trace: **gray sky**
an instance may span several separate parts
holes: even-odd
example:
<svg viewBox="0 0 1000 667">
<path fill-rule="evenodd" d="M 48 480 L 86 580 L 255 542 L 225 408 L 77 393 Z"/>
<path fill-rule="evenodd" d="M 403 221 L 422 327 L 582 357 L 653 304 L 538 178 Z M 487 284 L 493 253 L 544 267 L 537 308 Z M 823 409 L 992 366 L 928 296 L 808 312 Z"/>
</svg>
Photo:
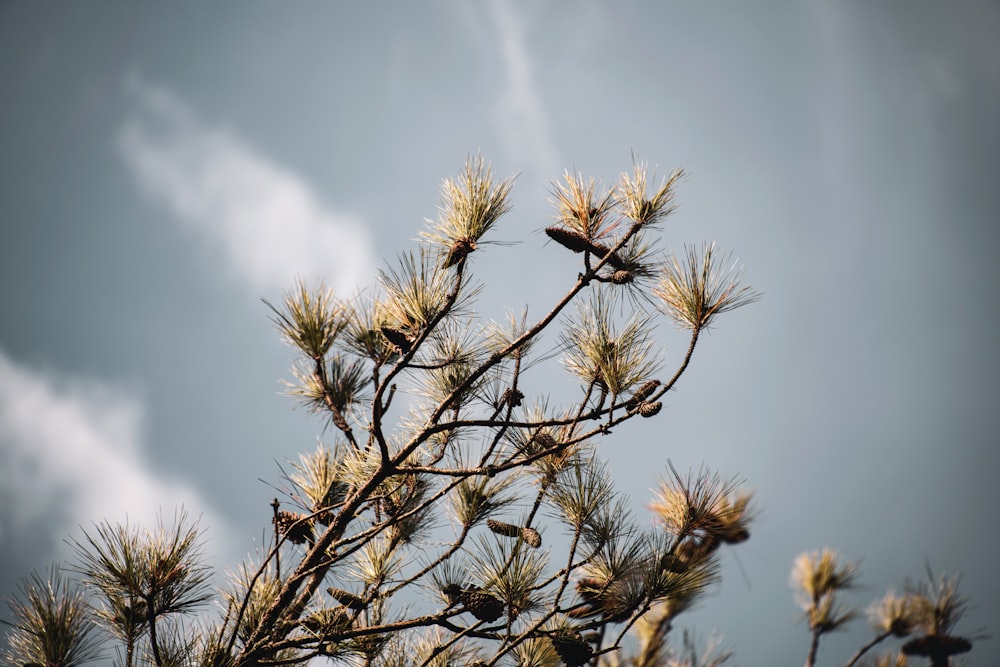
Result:
<svg viewBox="0 0 1000 667">
<path fill-rule="evenodd" d="M 102 518 L 148 521 L 161 506 L 203 513 L 217 562 L 232 565 L 266 530 L 276 466 L 313 446 L 323 425 L 279 394 L 292 353 L 277 338 L 260 297 L 277 300 L 296 277 L 324 277 L 343 294 L 370 283 L 380 260 L 407 248 L 438 205 L 438 185 L 480 149 L 501 175 L 519 171 L 512 212 L 494 238 L 520 244 L 474 254 L 473 267 L 490 288 L 478 305 L 484 317 L 501 317 L 503 304 L 541 311 L 576 274 L 572 261 L 538 233 L 549 222 L 548 185 L 568 167 L 610 182 L 639 155 L 665 174 L 680 165 L 688 172 L 664 240 L 670 248 L 712 240 L 737 254 L 764 300 L 721 318 L 658 419 L 618 432 L 602 449 L 640 513 L 669 456 L 680 470 L 705 464 L 756 489 L 760 514 L 750 543 L 723 556 L 725 582 L 685 621 L 706 635 L 716 628 L 746 666 L 803 661 L 808 643 L 787 583 L 792 560 L 801 551 L 830 546 L 864 562 L 860 606 L 924 570 L 959 571 L 975 606 L 961 630 L 1000 632 L 1000 584 L 995 573 L 998 446 L 998 178 L 1000 174 L 1000 6 L 991 2 L 747 3 L 455 2 L 425 3 L 168 4 L 0 2 L 0 593 L 7 595 L 21 575 L 67 553 L 61 539 Z M 861 621 L 852 632 L 823 643 L 823 664 L 841 664 L 870 633 Z M 968 665 L 1000 664 L 1000 639 L 978 641 Z M 683 353 L 684 338 L 662 321 L 668 365 Z M 555 372 L 540 383 L 569 383 Z"/>
</svg>

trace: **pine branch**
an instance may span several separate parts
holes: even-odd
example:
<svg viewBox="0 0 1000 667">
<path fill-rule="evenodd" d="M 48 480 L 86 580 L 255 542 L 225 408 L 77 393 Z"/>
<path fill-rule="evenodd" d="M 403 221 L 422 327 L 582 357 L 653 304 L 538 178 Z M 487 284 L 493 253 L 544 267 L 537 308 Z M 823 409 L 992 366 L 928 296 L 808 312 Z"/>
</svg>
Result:
<svg viewBox="0 0 1000 667">
<path fill-rule="evenodd" d="M 871 649 L 893 634 L 893 631 L 886 631 L 876 635 L 867 643 L 859 648 L 846 664 L 845 667 L 852 667 Z"/>
</svg>

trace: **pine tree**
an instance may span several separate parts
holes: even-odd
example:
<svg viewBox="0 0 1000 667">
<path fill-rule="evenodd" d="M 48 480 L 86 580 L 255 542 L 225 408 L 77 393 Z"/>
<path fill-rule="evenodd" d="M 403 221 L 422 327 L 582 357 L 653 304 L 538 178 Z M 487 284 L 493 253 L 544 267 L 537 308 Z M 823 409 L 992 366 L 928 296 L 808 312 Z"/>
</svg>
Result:
<svg viewBox="0 0 1000 667">
<path fill-rule="evenodd" d="M 691 360 L 700 337 L 724 313 L 757 300 L 730 256 L 710 244 L 670 255 L 658 247 L 658 233 L 673 210 L 680 169 L 655 183 L 642 163 L 607 188 L 573 173 L 553 187 L 556 221 L 544 230 L 552 253 L 572 252 L 580 262 L 564 293 L 537 321 L 523 314 L 483 322 L 473 306 L 480 287 L 471 278 L 476 255 L 495 243 L 495 227 L 509 211 L 513 178 L 498 179 L 484 158 L 474 157 L 456 178 L 443 181 L 440 215 L 422 232 L 418 247 L 379 273 L 377 290 L 349 297 L 300 282 L 271 311 L 279 332 L 299 353 L 288 392 L 298 401 L 329 419 L 333 443 L 303 454 L 282 473 L 287 497 L 272 501 L 273 544 L 216 591 L 201 561 L 198 529 L 183 515 L 152 530 L 102 523 L 75 545 L 82 590 L 66 585 L 57 571 L 33 579 L 13 608 L 16 621 L 3 661 L 14 666 L 74 667 L 93 659 L 99 635 L 115 640 L 123 665 L 226 667 L 299 664 L 319 658 L 350 665 L 607 665 L 722 665 L 732 654 L 716 648 L 700 654 L 687 633 L 675 651 L 667 641 L 674 623 L 718 578 L 720 549 L 747 541 L 754 510 L 751 492 L 707 469 L 682 474 L 668 464 L 651 503 L 655 523 L 630 516 L 626 499 L 616 491 L 599 445 L 634 419 L 663 418 L 662 396 L 676 387 Z M 851 584 L 851 573 L 820 558 L 797 565 L 797 579 L 808 584 L 809 621 L 815 640 L 847 619 L 811 573 L 830 570 L 823 586 L 839 589 Z M 529 389 L 527 379 L 554 356 L 553 345 L 580 392 L 565 404 Z M 655 319 L 663 315 L 688 333 L 690 343 L 668 372 L 655 335 Z M 905 611 L 885 611 L 884 632 L 897 633 L 916 624 Z M 211 600 L 218 602 L 219 616 L 189 617 Z M 931 635 L 943 641 L 951 627 L 946 617 Z M 939 650 L 927 641 L 912 650 Z"/>
</svg>

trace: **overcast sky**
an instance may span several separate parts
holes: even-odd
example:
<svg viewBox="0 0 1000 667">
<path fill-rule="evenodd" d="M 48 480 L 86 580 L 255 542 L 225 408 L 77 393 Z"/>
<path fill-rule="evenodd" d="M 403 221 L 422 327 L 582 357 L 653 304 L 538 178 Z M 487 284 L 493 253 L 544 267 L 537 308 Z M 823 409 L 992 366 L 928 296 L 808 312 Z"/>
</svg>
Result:
<svg viewBox="0 0 1000 667">
<path fill-rule="evenodd" d="M 721 318 L 658 419 L 621 430 L 602 447 L 640 513 L 669 457 L 680 470 L 705 464 L 756 489 L 760 516 L 748 544 L 723 554 L 724 582 L 683 624 L 722 634 L 742 665 L 798 664 L 809 643 L 787 584 L 791 562 L 799 552 L 829 545 L 863 562 L 860 606 L 925 570 L 960 571 L 975 608 L 959 630 L 1000 632 L 998 433 L 1000 238 L 1000 6 L 993 2 L 756 3 L 454 2 L 419 3 L 0 3 L 0 595 L 12 591 L 18 578 L 68 554 L 62 539 L 101 519 L 143 522 L 181 505 L 204 518 L 217 564 L 234 564 L 266 531 L 276 465 L 314 447 L 323 425 L 280 394 L 291 353 L 274 332 L 261 298 L 277 300 L 296 278 L 324 278 L 344 296 L 370 283 L 380 262 L 411 246 L 425 219 L 436 216 L 439 183 L 480 150 L 502 175 L 518 172 L 512 211 L 494 238 L 518 243 L 474 254 L 471 266 L 490 288 L 479 304 L 483 317 L 501 317 L 503 304 L 543 309 L 577 274 L 571 259 L 539 233 L 550 221 L 549 186 L 567 167 L 611 182 L 639 156 L 665 175 L 679 165 L 688 172 L 664 236 L 667 247 L 712 240 L 737 254 L 764 300 Z M 852 632 L 823 643 L 822 664 L 841 664 L 871 633 L 860 621 Z M 978 641 L 968 665 L 1000 665 L 1000 639 Z M 667 365 L 681 356 L 685 339 L 662 320 Z"/>
</svg>

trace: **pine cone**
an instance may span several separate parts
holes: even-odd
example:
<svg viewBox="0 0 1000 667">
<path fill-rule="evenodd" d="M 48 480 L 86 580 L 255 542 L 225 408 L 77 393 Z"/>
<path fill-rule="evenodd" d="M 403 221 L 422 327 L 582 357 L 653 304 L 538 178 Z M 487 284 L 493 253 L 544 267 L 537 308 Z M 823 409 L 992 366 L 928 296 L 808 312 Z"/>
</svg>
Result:
<svg viewBox="0 0 1000 667">
<path fill-rule="evenodd" d="M 646 400 L 661 384 L 659 380 L 651 380 L 646 382 L 637 389 L 627 402 L 629 409 L 636 407 L 645 402 Z"/>
<path fill-rule="evenodd" d="M 524 395 L 521 391 L 509 387 L 503 394 L 501 399 L 504 404 L 511 408 L 521 406 Z"/>
<path fill-rule="evenodd" d="M 326 590 L 332 597 L 345 606 L 353 610 L 363 610 L 366 605 L 362 598 L 350 592 L 337 588 L 331 587 Z"/>
<path fill-rule="evenodd" d="M 615 284 L 622 285 L 630 283 L 634 281 L 634 273 L 628 270 L 622 269 L 613 272 L 611 276 L 611 282 Z"/>
<path fill-rule="evenodd" d="M 518 526 L 504 522 L 499 521 L 492 519 L 488 519 L 486 523 L 488 527 L 492 532 L 509 537 L 518 537 L 521 533 L 521 528 Z"/>
<path fill-rule="evenodd" d="M 521 537 L 527 544 L 533 548 L 539 548 L 542 543 L 541 537 L 537 530 L 529 527 L 525 527 L 521 529 Z"/>
<path fill-rule="evenodd" d="M 380 330 L 385 339 L 402 354 L 406 354 L 412 348 L 412 343 L 403 331 L 386 326 L 382 326 Z"/>
<path fill-rule="evenodd" d="M 584 641 L 580 634 L 574 631 L 564 630 L 549 636 L 554 649 L 564 663 L 569 667 L 578 667 L 587 663 L 593 656 L 593 651 L 590 645 Z"/>
<path fill-rule="evenodd" d="M 749 531 L 745 528 L 734 529 L 730 528 L 730 529 L 720 532 L 719 539 L 723 542 L 729 544 L 737 544 L 748 540 L 750 536 Z"/>
<path fill-rule="evenodd" d="M 658 414 L 662 407 L 662 402 L 657 401 L 653 403 L 644 402 L 639 405 L 638 411 L 641 416 L 645 418 L 649 418 Z"/>
<path fill-rule="evenodd" d="M 945 635 L 931 634 L 911 640 L 902 646 L 902 651 L 906 656 L 914 655 L 935 658 L 946 658 L 950 656 L 970 651 L 972 647 L 971 642 L 964 638 Z"/>
<path fill-rule="evenodd" d="M 479 590 L 463 591 L 462 600 L 469 612 L 473 614 L 478 620 L 486 622 L 493 622 L 502 616 L 504 609 L 504 604 L 501 600 L 490 594 Z"/>
<path fill-rule="evenodd" d="M 539 548 L 542 542 L 541 537 L 537 530 L 529 527 L 522 527 L 488 518 L 487 525 L 492 532 L 508 537 L 514 538 L 519 537 L 524 540 L 527 544 L 533 548 Z"/>
<path fill-rule="evenodd" d="M 593 242 L 583 235 L 576 231 L 562 227 L 555 226 L 546 228 L 546 234 L 553 240 L 576 253 L 588 252 L 603 260 L 607 255 L 607 263 L 614 268 L 620 270 L 626 269 L 625 263 L 617 254 L 611 253 L 611 249 L 605 245 Z"/>
<path fill-rule="evenodd" d="M 296 544 L 302 544 L 307 541 L 312 542 L 313 538 L 313 526 L 312 521 L 307 519 L 307 515 L 285 511 L 279 511 L 273 520 L 279 533 L 286 536 L 288 540 Z"/>
<path fill-rule="evenodd" d="M 553 226 L 546 228 L 546 234 L 553 240 L 576 253 L 580 253 L 586 251 L 591 251 L 593 247 L 592 243 L 580 233 L 566 228 Z"/>
<path fill-rule="evenodd" d="M 661 560 L 661 564 L 664 569 L 675 574 L 682 574 L 689 569 L 689 563 L 676 555 L 670 554 L 666 554 Z"/>
</svg>

